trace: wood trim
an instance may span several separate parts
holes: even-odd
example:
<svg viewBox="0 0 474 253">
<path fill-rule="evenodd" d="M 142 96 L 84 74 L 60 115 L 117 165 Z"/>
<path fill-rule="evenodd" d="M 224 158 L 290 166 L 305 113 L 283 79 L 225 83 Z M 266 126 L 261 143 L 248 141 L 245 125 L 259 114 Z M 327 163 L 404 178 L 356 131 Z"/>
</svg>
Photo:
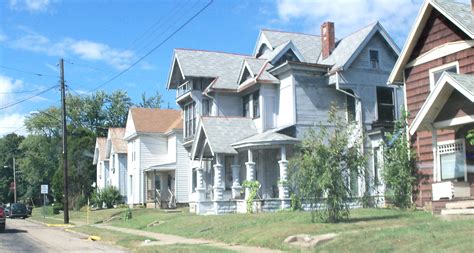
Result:
<svg viewBox="0 0 474 253">
<path fill-rule="evenodd" d="M 474 115 L 468 115 L 466 116 L 458 117 L 451 119 L 437 122 L 433 123 L 433 126 L 437 129 L 445 128 L 450 127 L 467 124 L 472 123 L 474 123 Z"/>
<path fill-rule="evenodd" d="M 434 48 L 424 53 L 415 59 L 410 62 L 406 65 L 404 69 L 416 66 L 447 56 L 464 50 L 469 48 L 474 47 L 474 40 L 465 40 L 463 41 L 459 41 L 447 43 Z"/>
</svg>

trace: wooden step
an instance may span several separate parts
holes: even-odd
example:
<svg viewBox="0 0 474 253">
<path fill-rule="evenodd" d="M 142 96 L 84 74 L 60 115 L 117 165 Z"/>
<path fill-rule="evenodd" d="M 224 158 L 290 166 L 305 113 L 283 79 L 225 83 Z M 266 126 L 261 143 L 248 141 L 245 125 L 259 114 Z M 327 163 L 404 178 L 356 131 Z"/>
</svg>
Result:
<svg viewBox="0 0 474 253">
<path fill-rule="evenodd" d="M 474 215 L 474 209 L 444 209 L 442 210 L 441 211 L 441 215 Z"/>
<path fill-rule="evenodd" d="M 446 209 L 463 209 L 474 208 L 474 200 L 466 200 L 464 201 L 459 201 L 446 203 Z"/>
</svg>

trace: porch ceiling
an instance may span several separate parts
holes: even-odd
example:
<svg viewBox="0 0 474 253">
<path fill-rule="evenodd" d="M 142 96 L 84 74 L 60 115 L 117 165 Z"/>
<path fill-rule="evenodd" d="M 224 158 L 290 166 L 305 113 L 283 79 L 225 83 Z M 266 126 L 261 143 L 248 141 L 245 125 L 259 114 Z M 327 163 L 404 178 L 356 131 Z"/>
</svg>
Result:
<svg viewBox="0 0 474 253">
<path fill-rule="evenodd" d="M 431 130 L 439 113 L 445 106 L 449 106 L 446 102 L 455 89 L 456 90 L 469 100 L 472 104 L 474 101 L 474 75 L 457 74 L 444 72 L 441 77 L 428 97 L 413 121 L 409 128 L 410 135 L 414 134 L 419 130 Z M 463 120 L 457 123 L 468 123 L 474 120 L 472 117 L 468 116 Z M 454 114 L 452 118 L 455 118 Z"/>
</svg>

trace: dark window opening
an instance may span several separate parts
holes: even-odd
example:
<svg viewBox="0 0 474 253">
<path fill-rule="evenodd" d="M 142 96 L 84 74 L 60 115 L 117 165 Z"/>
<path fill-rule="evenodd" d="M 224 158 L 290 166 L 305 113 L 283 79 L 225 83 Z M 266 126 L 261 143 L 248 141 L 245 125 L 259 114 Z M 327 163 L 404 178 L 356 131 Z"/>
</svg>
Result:
<svg viewBox="0 0 474 253">
<path fill-rule="evenodd" d="M 264 54 L 266 51 L 270 50 L 268 46 L 266 44 L 262 44 L 262 46 L 260 47 L 258 52 L 256 56 L 257 58 Z"/>
<path fill-rule="evenodd" d="M 202 102 L 202 115 L 205 116 L 209 116 L 211 112 L 212 108 L 212 103 L 210 99 L 203 99 Z"/>
<path fill-rule="evenodd" d="M 353 90 L 348 89 L 344 91 L 352 95 L 346 95 L 346 105 L 347 117 L 348 121 L 355 121 L 356 119 L 356 103 Z"/>
<path fill-rule="evenodd" d="M 197 182 L 197 170 L 198 169 L 194 168 L 192 170 L 192 192 L 196 192 Z"/>
<path fill-rule="evenodd" d="M 377 100 L 378 118 L 378 122 L 393 122 L 395 118 L 395 109 L 393 95 L 393 89 L 389 87 L 377 87 Z"/>
<path fill-rule="evenodd" d="M 246 117 L 250 117 L 250 95 L 247 95 L 243 97 L 243 116 Z"/>
<path fill-rule="evenodd" d="M 277 66 L 287 61 L 296 62 L 300 62 L 300 61 L 296 55 L 293 51 L 293 50 L 290 49 L 278 59 L 274 65 Z"/>
<path fill-rule="evenodd" d="M 251 74 L 247 68 L 245 68 L 242 77 L 240 84 L 244 83 L 247 80 L 252 78 L 252 75 Z"/>
<path fill-rule="evenodd" d="M 253 118 L 257 118 L 260 117 L 260 113 L 259 98 L 259 91 L 253 93 L 252 97 L 253 101 Z"/>
<path fill-rule="evenodd" d="M 377 69 L 379 68 L 379 52 L 376 50 L 369 50 L 370 62 L 372 68 Z"/>
<path fill-rule="evenodd" d="M 457 73 L 457 68 L 456 66 L 452 66 L 444 69 L 439 70 L 432 73 L 433 77 L 433 86 L 437 83 L 443 73 L 444 72 Z"/>
<path fill-rule="evenodd" d="M 193 136 L 195 132 L 196 126 L 196 113 L 195 102 L 192 102 L 184 107 L 185 115 L 185 138 L 187 138 Z"/>
</svg>

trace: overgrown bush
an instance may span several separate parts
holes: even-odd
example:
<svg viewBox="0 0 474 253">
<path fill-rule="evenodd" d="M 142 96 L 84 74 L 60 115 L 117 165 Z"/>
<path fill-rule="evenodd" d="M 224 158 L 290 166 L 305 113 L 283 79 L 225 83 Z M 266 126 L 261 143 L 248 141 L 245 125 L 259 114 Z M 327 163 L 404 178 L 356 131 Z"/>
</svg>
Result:
<svg viewBox="0 0 474 253">
<path fill-rule="evenodd" d="M 256 200 L 258 190 L 261 186 L 259 182 L 255 180 L 256 181 L 244 181 L 242 185 L 244 188 L 248 188 L 249 190 L 249 195 L 246 201 L 247 207 L 247 213 L 253 213 L 253 205 L 255 198 Z"/>
<path fill-rule="evenodd" d="M 101 208 L 105 205 L 106 208 L 111 208 L 115 205 L 120 204 L 122 200 L 122 196 L 121 196 L 119 191 L 116 187 L 112 186 L 108 186 L 103 189 L 96 189 L 96 190 L 93 194 L 92 198 L 93 202 L 99 209 Z"/>
<path fill-rule="evenodd" d="M 361 150 L 362 138 L 355 130 L 356 125 L 342 117 L 337 115 L 337 109 L 334 105 L 329 112 L 328 126 L 332 126 L 330 130 L 326 124 L 321 123 L 318 129 L 310 129 L 307 133 L 299 146 L 295 155 L 290 161 L 290 179 L 292 183 L 296 188 L 295 194 L 306 203 L 310 203 L 312 210 L 312 220 L 315 221 L 316 217 L 325 222 L 336 222 L 349 217 L 349 204 L 353 200 L 352 196 L 356 193 L 358 180 L 361 177 L 365 174 L 366 159 Z"/>
<path fill-rule="evenodd" d="M 385 194 L 387 199 L 395 206 L 399 208 L 404 209 L 411 207 L 413 203 L 412 197 L 416 195 L 417 188 L 416 185 L 421 176 L 418 172 L 416 164 L 416 152 L 410 149 L 407 136 L 406 125 L 407 113 L 403 112 L 403 117 L 395 123 L 394 133 L 387 134 L 387 141 L 384 145 L 383 150 L 383 179 L 386 186 Z"/>
</svg>

